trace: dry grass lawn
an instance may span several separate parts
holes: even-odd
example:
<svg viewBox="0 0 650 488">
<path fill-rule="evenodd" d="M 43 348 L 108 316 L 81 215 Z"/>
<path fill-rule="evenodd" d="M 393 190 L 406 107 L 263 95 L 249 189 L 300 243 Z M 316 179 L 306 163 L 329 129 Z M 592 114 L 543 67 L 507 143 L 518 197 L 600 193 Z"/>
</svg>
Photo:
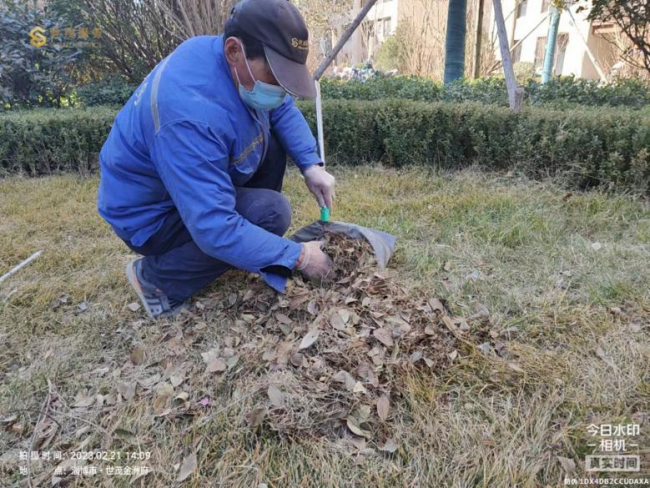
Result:
<svg viewBox="0 0 650 488">
<path fill-rule="evenodd" d="M 418 292 L 447 300 L 455 315 L 467 317 L 489 310 L 490 328 L 504 340 L 513 368 L 477 348 L 465 348 L 447 370 L 417 369 L 407 375 L 391 406 L 391 428 L 399 447 L 393 454 L 378 451 L 377 445 L 355 446 L 349 438 L 287 437 L 265 426 L 250 428 L 244 418 L 255 406 L 234 374 L 207 375 L 201 354 L 224 339 L 232 325 L 227 316 L 211 313 L 211 303 L 226 299 L 231 289 L 247 285 L 244 273 L 231 273 L 196 298 L 203 308 L 177 319 L 154 324 L 127 306 L 136 300 L 126 280 L 123 267 L 134 256 L 97 215 L 95 203 L 98 179 L 63 176 L 34 179 L 11 178 L 0 182 L 0 275 L 39 249 L 43 256 L 0 285 L 0 486 L 50 486 L 57 461 L 32 461 L 29 475 L 20 472 L 20 452 L 36 446 L 45 451 L 111 451 L 123 454 L 85 463 L 105 469 L 94 477 L 70 477 L 54 481 L 71 486 L 217 487 L 516 487 L 561 486 L 565 476 L 584 476 L 584 456 L 595 451 L 587 427 L 591 424 L 641 424 L 641 435 L 627 441 L 639 444 L 646 478 L 650 473 L 650 205 L 637 199 L 594 192 L 569 194 L 558 184 L 468 171 L 442 175 L 411 168 L 401 171 L 365 167 L 333 170 L 339 181 L 334 219 L 381 229 L 398 236 L 398 249 L 390 267 L 391 276 Z M 294 170 L 284 188 L 294 207 L 293 230 L 318 219 L 318 209 Z M 174 405 L 185 404 L 184 415 L 159 414 L 158 391 L 146 381 L 174 370 L 180 383 L 173 386 Z M 151 467 L 147 477 L 106 474 L 106 467 Z M 197 465 L 182 484 L 177 481 L 181 470 L 195 452 Z M 131 452 L 149 453 L 149 459 L 124 459 Z M 142 380 L 135 393 L 127 391 L 136 377 Z"/>
</svg>

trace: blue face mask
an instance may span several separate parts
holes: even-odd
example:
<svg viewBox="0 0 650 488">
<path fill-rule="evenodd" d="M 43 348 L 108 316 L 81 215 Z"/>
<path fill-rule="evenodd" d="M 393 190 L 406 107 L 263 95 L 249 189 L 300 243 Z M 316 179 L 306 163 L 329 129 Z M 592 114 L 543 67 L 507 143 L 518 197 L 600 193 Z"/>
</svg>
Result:
<svg viewBox="0 0 650 488">
<path fill-rule="evenodd" d="M 239 85 L 239 93 L 244 102 L 250 107 L 257 110 L 271 110 L 276 108 L 283 104 L 287 93 L 282 87 L 269 84 L 255 79 L 253 75 L 245 55 L 243 44 L 242 49 L 247 68 L 251 76 L 255 82 L 253 90 L 246 89 L 240 81 L 236 68 L 235 71 Z"/>
</svg>

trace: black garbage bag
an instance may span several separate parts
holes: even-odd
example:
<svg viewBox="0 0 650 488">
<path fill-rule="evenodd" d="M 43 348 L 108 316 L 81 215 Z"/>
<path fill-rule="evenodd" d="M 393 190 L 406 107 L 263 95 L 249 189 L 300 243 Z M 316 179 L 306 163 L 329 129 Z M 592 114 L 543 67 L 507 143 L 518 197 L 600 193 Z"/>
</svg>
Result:
<svg viewBox="0 0 650 488">
<path fill-rule="evenodd" d="M 317 221 L 300 229 L 288 238 L 294 241 L 301 243 L 322 239 L 326 233 L 331 232 L 342 234 L 354 239 L 361 239 L 365 240 L 372 246 L 376 260 L 380 269 L 384 269 L 388 263 L 394 252 L 396 240 L 395 236 L 381 231 L 343 222 L 329 222 Z"/>
</svg>

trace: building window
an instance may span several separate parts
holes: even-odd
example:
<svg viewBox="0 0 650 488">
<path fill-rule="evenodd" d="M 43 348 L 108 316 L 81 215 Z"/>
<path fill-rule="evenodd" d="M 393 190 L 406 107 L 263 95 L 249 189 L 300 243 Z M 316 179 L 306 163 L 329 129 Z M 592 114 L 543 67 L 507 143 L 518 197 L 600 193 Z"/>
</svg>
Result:
<svg viewBox="0 0 650 488">
<path fill-rule="evenodd" d="M 520 18 L 526 15 L 527 8 L 528 4 L 528 0 L 521 0 L 518 5 L 517 10 L 517 18 Z"/>
<path fill-rule="evenodd" d="M 557 43 L 555 55 L 554 70 L 554 74 L 561 75 L 563 71 L 563 66 L 569 38 L 568 34 L 559 34 L 557 39 Z"/>
<path fill-rule="evenodd" d="M 389 36 L 391 34 L 392 28 L 392 18 L 388 17 L 388 18 L 383 19 L 384 27 L 384 32 L 385 36 Z"/>
<path fill-rule="evenodd" d="M 556 48 L 554 58 L 554 75 L 559 75 L 562 73 L 565 56 L 569 38 L 568 34 L 564 33 L 565 34 L 558 34 Z M 536 73 L 541 72 L 543 69 L 547 41 L 547 37 L 539 37 L 537 41 L 534 64 Z"/>
<path fill-rule="evenodd" d="M 392 27 L 391 17 L 387 17 L 382 19 L 377 20 L 375 24 L 374 30 L 376 38 L 375 40 L 380 43 L 384 41 L 388 37 L 391 35 L 391 25 Z"/>
</svg>

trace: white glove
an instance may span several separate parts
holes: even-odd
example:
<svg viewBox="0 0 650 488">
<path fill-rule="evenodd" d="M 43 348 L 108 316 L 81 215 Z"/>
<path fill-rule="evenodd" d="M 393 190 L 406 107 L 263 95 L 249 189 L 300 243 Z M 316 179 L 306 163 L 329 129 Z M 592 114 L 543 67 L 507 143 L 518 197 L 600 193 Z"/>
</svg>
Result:
<svg viewBox="0 0 650 488">
<path fill-rule="evenodd" d="M 296 269 L 301 272 L 309 278 L 316 278 L 321 279 L 325 278 L 333 267 L 332 259 L 328 255 L 322 251 L 322 247 L 325 241 L 311 241 L 303 244 L 301 254 L 296 265 Z"/>
<path fill-rule="evenodd" d="M 332 208 L 335 197 L 334 186 L 335 188 L 335 177 L 327 172 L 324 167 L 316 164 L 307 168 L 303 173 L 307 187 L 314 195 L 320 207 L 325 207 Z"/>
</svg>

